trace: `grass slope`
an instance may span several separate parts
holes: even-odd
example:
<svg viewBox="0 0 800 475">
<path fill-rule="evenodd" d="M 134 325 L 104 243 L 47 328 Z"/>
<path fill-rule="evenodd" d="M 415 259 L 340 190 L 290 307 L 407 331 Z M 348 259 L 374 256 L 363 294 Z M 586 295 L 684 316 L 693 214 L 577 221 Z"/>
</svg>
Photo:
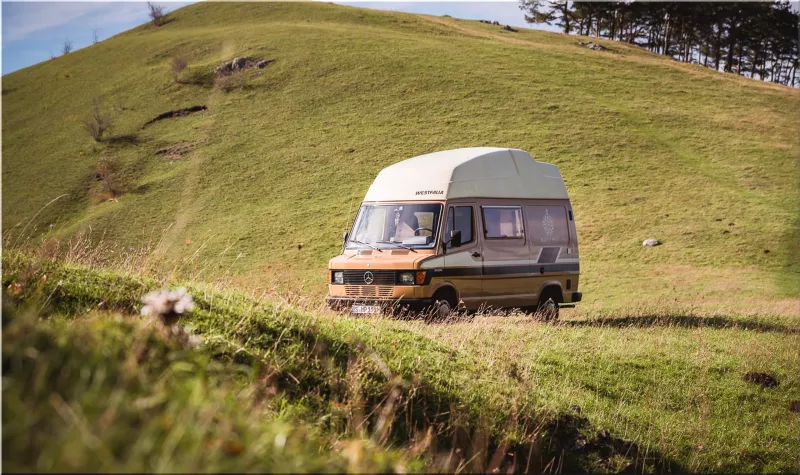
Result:
<svg viewBox="0 0 800 475">
<path fill-rule="evenodd" d="M 800 326 L 791 318 L 739 317 L 733 318 L 674 315 L 656 310 L 616 318 L 578 317 L 553 325 L 521 317 L 477 317 L 473 320 L 436 325 L 308 313 L 289 306 L 199 284 L 188 285 L 198 307 L 181 323 L 205 340 L 201 348 L 182 347 L 160 336 L 151 323 L 138 319 L 139 296 L 165 282 L 73 264 L 37 259 L 12 251 L 3 255 L 4 302 L 13 304 L 3 309 L 4 448 L 13 442 L 15 468 L 29 470 L 194 470 L 198 467 L 242 471 L 294 466 L 297 470 L 316 470 L 321 462 L 320 451 L 331 450 L 332 469 L 357 471 L 414 469 L 439 470 L 547 469 L 611 471 L 791 472 L 800 461 L 795 450 L 798 419 L 789 409 L 800 388 Z M 747 371 L 768 372 L 779 381 L 778 387 L 764 388 L 742 380 Z M 270 441 L 280 435 L 293 443 L 277 453 Z M 127 428 L 133 425 L 144 429 L 132 434 Z M 215 410 L 217 424 L 208 424 Z"/>
<path fill-rule="evenodd" d="M 82 50 L 3 76 L 3 225 L 15 243 L 18 236 L 66 237 L 91 229 L 93 237 L 124 249 L 153 250 L 149 271 L 208 280 L 229 275 L 245 286 L 290 285 L 319 298 L 325 291 L 325 261 L 338 252 L 340 235 L 375 174 L 385 166 L 414 155 L 456 147 L 492 145 L 523 148 L 561 168 L 573 200 L 582 250 L 582 284 L 587 306 L 610 308 L 647 300 L 674 301 L 714 308 L 792 314 L 797 309 L 798 269 L 798 138 L 796 131 L 800 101 L 797 91 L 678 63 L 620 43 L 606 43 L 610 52 L 593 52 L 577 45 L 578 38 L 537 31 L 506 32 L 495 26 L 449 18 L 374 11 L 317 3 L 199 3 L 169 14 L 173 20 L 159 28 L 144 25 Z M 264 56 L 277 61 L 229 93 L 212 88 L 211 69 L 220 62 L 238 56 Z M 94 174 L 101 156 L 120 160 L 126 191 L 117 201 L 93 202 Z M 81 129 L 80 120 L 89 116 L 93 96 L 101 96 L 107 109 L 116 104 L 114 137 L 97 146 Z M 209 106 L 205 113 L 158 122 L 142 130 L 140 125 L 164 111 L 201 104 Z M 198 142 L 194 151 L 172 162 L 154 153 L 158 148 L 186 141 Z M 168 67 L 174 55 L 184 55 L 191 65 L 174 85 Z M 665 245 L 643 250 L 641 241 L 652 236 Z"/>
</svg>

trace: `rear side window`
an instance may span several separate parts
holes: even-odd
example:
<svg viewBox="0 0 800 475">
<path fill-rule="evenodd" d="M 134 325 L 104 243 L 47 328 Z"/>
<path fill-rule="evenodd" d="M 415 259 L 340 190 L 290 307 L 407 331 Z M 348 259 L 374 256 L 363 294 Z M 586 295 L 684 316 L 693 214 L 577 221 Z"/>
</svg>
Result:
<svg viewBox="0 0 800 475">
<path fill-rule="evenodd" d="M 470 206 L 457 206 L 449 208 L 447 219 L 447 225 L 444 240 L 450 240 L 450 230 L 461 230 L 461 241 L 462 245 L 467 244 L 473 241 L 473 233 L 474 225 L 473 208 Z M 448 242 L 448 248 L 452 246 Z"/>
<path fill-rule="evenodd" d="M 489 239 L 516 238 L 524 238 L 524 233 L 523 220 L 521 207 L 488 206 L 482 207 L 485 237 Z"/>
<path fill-rule="evenodd" d="M 569 243 L 569 229 L 566 209 L 561 206 L 528 206 L 526 210 L 528 222 L 529 236 L 533 244 L 545 245 L 556 244 L 565 244 Z"/>
</svg>

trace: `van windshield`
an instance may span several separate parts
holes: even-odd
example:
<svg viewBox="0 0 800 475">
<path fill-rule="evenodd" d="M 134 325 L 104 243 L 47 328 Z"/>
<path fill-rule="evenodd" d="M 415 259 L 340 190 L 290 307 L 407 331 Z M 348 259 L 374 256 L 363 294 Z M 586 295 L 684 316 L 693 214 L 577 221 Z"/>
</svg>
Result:
<svg viewBox="0 0 800 475">
<path fill-rule="evenodd" d="M 379 204 L 365 204 L 360 208 L 346 247 L 350 249 L 370 248 L 391 249 L 406 247 L 411 248 L 433 248 L 436 242 L 442 209 L 442 205 L 437 203 L 424 203 L 414 204 L 404 203 L 390 204 L 383 203 Z"/>
</svg>

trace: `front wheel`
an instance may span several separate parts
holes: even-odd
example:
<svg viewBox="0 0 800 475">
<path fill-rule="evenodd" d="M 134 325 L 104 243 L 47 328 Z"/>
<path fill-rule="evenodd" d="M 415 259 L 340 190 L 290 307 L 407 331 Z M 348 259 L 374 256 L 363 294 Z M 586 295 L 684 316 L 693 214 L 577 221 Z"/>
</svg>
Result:
<svg viewBox="0 0 800 475">
<path fill-rule="evenodd" d="M 426 322 L 439 322 L 447 320 L 454 312 L 457 307 L 457 303 L 455 293 L 448 290 L 438 292 L 434 297 L 432 306 L 427 311 L 425 315 Z"/>
</svg>

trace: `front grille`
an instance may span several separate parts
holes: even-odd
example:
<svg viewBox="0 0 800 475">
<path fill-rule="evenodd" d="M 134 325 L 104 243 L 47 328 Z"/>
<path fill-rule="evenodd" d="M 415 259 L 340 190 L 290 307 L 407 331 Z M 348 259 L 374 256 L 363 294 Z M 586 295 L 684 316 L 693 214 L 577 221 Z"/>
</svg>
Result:
<svg viewBox="0 0 800 475">
<path fill-rule="evenodd" d="M 387 270 L 345 270 L 343 276 L 345 284 L 363 285 L 371 285 L 375 286 L 380 285 L 394 285 L 396 280 L 395 271 Z M 372 282 L 368 284 L 365 280 L 365 275 L 368 271 L 372 274 Z"/>
<path fill-rule="evenodd" d="M 390 286 L 360 285 L 362 286 L 350 285 L 345 285 L 345 293 L 347 297 L 356 297 L 389 298 L 393 296 L 394 287 Z"/>
</svg>

